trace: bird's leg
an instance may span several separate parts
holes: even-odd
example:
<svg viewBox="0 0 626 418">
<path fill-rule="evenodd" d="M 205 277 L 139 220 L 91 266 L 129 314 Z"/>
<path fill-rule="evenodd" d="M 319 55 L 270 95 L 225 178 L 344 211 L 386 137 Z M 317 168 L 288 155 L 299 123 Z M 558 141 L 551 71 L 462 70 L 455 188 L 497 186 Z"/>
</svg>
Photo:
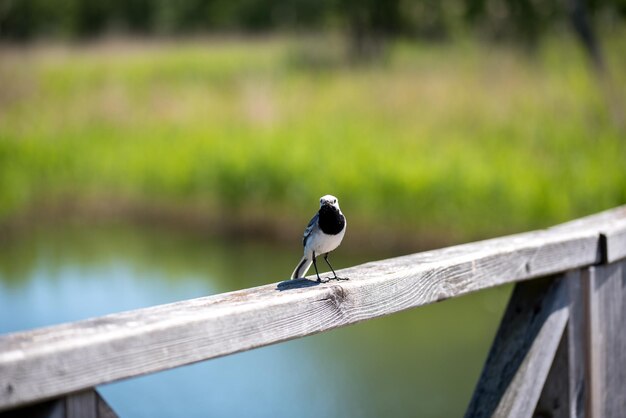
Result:
<svg viewBox="0 0 626 418">
<path fill-rule="evenodd" d="M 328 253 L 327 253 L 325 254 L 324 255 L 324 260 L 325 260 L 327 264 L 330 268 L 334 276 L 334 277 L 332 278 L 337 279 L 337 276 L 332 266 L 329 262 L 328 257 Z"/>
<path fill-rule="evenodd" d="M 348 280 L 348 278 L 341 278 L 337 276 L 333 268 L 328 259 L 329 252 L 324 255 L 324 258 L 326 262 L 330 268 L 334 276 L 333 279 L 336 280 Z"/>
<path fill-rule="evenodd" d="M 323 282 L 322 281 L 319 275 L 316 263 L 316 255 L 314 251 L 312 253 L 313 260 L 313 264 L 316 272 L 317 278 L 317 282 L 319 283 Z"/>
</svg>

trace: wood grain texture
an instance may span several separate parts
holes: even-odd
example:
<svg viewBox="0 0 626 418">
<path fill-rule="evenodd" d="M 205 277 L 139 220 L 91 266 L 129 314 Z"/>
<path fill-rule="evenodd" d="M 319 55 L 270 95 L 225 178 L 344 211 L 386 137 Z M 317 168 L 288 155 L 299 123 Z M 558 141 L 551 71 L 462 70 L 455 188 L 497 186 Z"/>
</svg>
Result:
<svg viewBox="0 0 626 418">
<path fill-rule="evenodd" d="M 591 400 L 590 405 L 591 417 L 596 418 L 622 417 L 626 412 L 626 259 L 613 264 L 588 268 L 590 289 L 589 298 L 589 342 L 590 386 Z"/>
<path fill-rule="evenodd" d="M 569 316 L 567 325 L 556 354 L 547 379 L 545 383 L 533 417 L 538 418 L 586 418 L 586 404 L 588 400 L 587 380 L 588 370 L 586 366 L 587 340 L 587 312 L 585 300 L 586 294 L 586 287 L 583 282 L 585 279 L 579 269 L 566 273 L 565 282 L 567 287 Z"/>
<path fill-rule="evenodd" d="M 626 211 L 620 208 L 602 214 L 602 223 L 595 218 L 572 225 L 488 240 L 369 263 L 341 271 L 339 276 L 350 277 L 349 281 L 320 284 L 302 279 L 110 315 L 78 322 L 0 336 L 0 410 L 65 394 L 124 378 L 150 373 L 328 330 L 506 283 L 521 281 L 598 263 L 601 259 L 599 229 L 605 223 L 626 216 Z"/>
<path fill-rule="evenodd" d="M 603 259 L 603 263 L 612 263 L 621 259 L 626 258 L 626 206 L 622 206 L 612 210 L 599 213 L 562 224 L 553 229 L 572 230 L 594 230 L 600 233 L 602 240 L 602 244 L 601 248 Z"/>
<path fill-rule="evenodd" d="M 560 342 L 551 367 L 545 382 L 539 399 L 532 415 L 533 418 L 570 418 L 570 414 L 569 371 L 569 366 L 568 327 L 566 326 Z"/>
<path fill-rule="evenodd" d="M 568 319 L 568 303 L 567 286 L 562 278 L 545 278 L 517 284 L 507 307 L 465 417 L 513 417 L 518 418 L 531 417 L 539 399 Z"/>
<path fill-rule="evenodd" d="M 574 418 L 583 418 L 588 416 L 589 400 L 588 382 L 589 376 L 589 366 L 586 361 L 589 348 L 587 335 L 588 329 L 588 308 L 587 304 L 588 292 L 588 276 L 581 270 L 567 272 L 566 279 L 568 284 L 569 306 L 569 317 L 567 329 L 568 343 L 568 372 L 569 383 L 568 387 L 569 407 L 569 417 Z"/>
<path fill-rule="evenodd" d="M 87 390 L 65 396 L 65 409 L 66 411 L 65 418 L 97 418 L 97 406 L 98 396 L 92 388 Z"/>
</svg>

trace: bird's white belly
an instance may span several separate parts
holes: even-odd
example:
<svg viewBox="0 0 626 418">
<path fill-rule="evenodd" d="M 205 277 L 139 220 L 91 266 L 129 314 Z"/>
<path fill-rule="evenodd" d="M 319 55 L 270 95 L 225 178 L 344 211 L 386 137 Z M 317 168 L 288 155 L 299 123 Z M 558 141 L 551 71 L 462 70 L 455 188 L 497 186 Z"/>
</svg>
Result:
<svg viewBox="0 0 626 418">
<path fill-rule="evenodd" d="M 304 251 L 305 255 L 307 255 L 314 251 L 316 256 L 324 254 L 334 250 L 339 246 L 345 234 L 346 227 L 341 232 L 335 235 L 329 235 L 325 234 L 320 230 L 315 231 L 311 237 L 308 241 Z"/>
</svg>

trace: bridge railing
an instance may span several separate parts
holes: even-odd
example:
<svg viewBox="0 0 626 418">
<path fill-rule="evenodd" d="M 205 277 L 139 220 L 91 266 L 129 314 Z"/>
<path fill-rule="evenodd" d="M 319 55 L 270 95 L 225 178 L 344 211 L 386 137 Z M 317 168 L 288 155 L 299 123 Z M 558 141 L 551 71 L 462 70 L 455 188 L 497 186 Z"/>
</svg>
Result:
<svg viewBox="0 0 626 418">
<path fill-rule="evenodd" d="M 97 385 L 193 363 L 325 331 L 507 283 L 516 284 L 466 415 L 470 417 L 495 416 L 528 417 L 618 417 L 626 411 L 626 220 L 625 206 L 546 229 L 372 262 L 337 272 L 351 280 L 322 283 L 300 279 L 27 331 L 0 336 L 0 409 L 5 414 L 29 412 L 30 416 L 109 417 L 116 416 L 94 389 Z"/>
</svg>

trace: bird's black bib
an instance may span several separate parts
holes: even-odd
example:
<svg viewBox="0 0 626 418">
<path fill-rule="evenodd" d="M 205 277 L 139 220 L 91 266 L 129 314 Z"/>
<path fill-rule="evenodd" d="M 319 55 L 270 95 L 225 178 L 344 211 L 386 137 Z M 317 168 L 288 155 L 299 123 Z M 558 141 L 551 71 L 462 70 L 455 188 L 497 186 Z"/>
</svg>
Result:
<svg viewBox="0 0 626 418">
<path fill-rule="evenodd" d="M 343 215 L 335 207 L 328 205 L 323 205 L 319 211 L 319 226 L 323 233 L 330 235 L 335 235 L 339 233 L 344 229 L 345 225 L 345 219 Z"/>
</svg>

